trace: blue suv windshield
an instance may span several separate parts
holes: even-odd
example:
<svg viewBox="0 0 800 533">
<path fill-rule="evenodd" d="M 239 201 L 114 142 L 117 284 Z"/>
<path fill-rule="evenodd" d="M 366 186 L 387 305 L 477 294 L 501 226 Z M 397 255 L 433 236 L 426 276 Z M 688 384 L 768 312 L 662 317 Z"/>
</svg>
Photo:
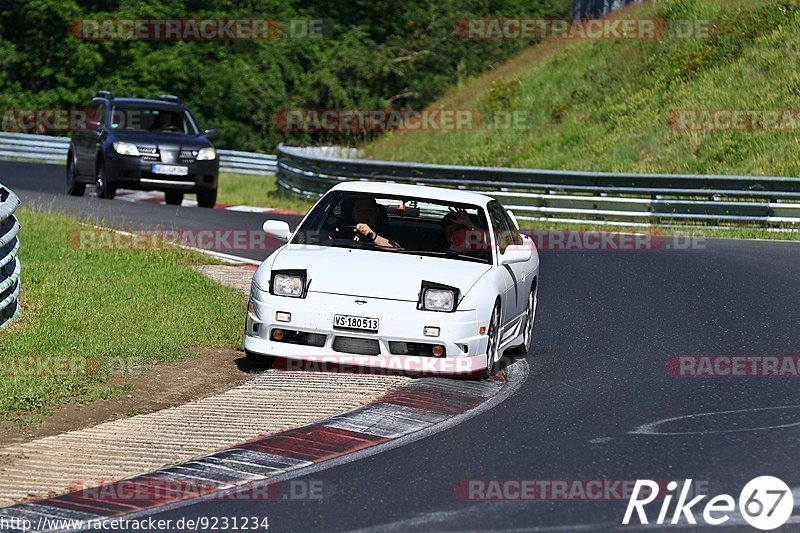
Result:
<svg viewBox="0 0 800 533">
<path fill-rule="evenodd" d="M 110 125 L 111 129 L 126 131 L 144 131 L 162 133 L 173 133 L 189 135 L 199 135 L 199 129 L 192 115 L 187 111 L 180 109 L 150 108 L 138 106 L 113 106 Z"/>
</svg>

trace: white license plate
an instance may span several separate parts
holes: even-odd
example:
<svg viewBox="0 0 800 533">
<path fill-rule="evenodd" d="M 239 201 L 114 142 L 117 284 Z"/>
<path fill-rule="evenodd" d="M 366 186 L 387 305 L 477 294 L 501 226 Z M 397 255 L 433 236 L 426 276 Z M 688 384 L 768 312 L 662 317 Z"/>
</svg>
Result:
<svg viewBox="0 0 800 533">
<path fill-rule="evenodd" d="M 371 318 L 345 315 L 338 315 L 334 315 L 334 320 L 333 327 L 339 329 L 344 329 L 359 330 L 373 332 L 377 332 L 379 328 L 379 320 L 375 318 Z"/>
<path fill-rule="evenodd" d="M 184 166 L 175 165 L 153 164 L 152 167 L 152 173 L 156 174 L 178 176 L 188 176 L 188 167 Z"/>
</svg>

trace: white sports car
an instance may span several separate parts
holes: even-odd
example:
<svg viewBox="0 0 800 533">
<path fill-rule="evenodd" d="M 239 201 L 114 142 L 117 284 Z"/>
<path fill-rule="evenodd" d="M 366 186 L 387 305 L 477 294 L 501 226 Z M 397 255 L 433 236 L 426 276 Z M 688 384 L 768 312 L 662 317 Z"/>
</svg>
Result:
<svg viewBox="0 0 800 533">
<path fill-rule="evenodd" d="M 434 373 L 492 375 L 506 349 L 524 355 L 529 351 L 537 302 L 539 259 L 533 240 L 520 233 L 515 217 L 491 197 L 457 190 L 373 182 L 348 182 L 337 185 L 327 192 L 304 218 L 293 234 L 285 222 L 266 220 L 263 230 L 285 243 L 261 264 L 253 278 L 245 328 L 245 349 L 249 359 L 280 358 Z"/>
</svg>

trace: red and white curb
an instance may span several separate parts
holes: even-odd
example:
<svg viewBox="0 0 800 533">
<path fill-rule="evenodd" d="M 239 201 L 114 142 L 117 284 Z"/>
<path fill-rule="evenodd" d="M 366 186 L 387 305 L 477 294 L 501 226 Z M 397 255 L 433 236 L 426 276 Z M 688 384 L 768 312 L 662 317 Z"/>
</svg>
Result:
<svg viewBox="0 0 800 533">
<path fill-rule="evenodd" d="M 129 202 L 165 205 L 164 193 L 155 191 L 137 191 L 120 189 L 116 193 L 115 199 Z M 214 208 L 231 211 L 259 213 L 267 213 L 283 215 L 305 215 L 302 213 L 274 208 L 268 208 L 240 205 L 233 205 L 217 203 Z M 180 207 L 197 207 L 197 201 L 189 198 L 184 198 Z M 91 196 L 95 196 L 94 190 L 92 189 L 86 192 Z"/>
<path fill-rule="evenodd" d="M 239 499 L 251 492 L 253 498 L 270 499 L 270 488 L 265 485 L 381 452 L 433 434 L 487 410 L 510 396 L 527 378 L 527 364 L 523 359 L 492 379 L 477 381 L 430 378 L 417 379 L 376 402 L 313 424 L 260 438 L 183 463 L 130 478 L 30 503 L 24 503 L 0 509 L 0 521 L 12 526 L 4 531 L 43 531 L 73 529 L 64 525 L 64 520 L 83 521 L 87 525 L 96 520 L 147 515 L 155 511 L 187 505 L 199 499 L 224 498 L 234 492 Z M 28 528 L 13 527 L 24 523 Z M 167 484 L 172 490 L 163 490 Z"/>
</svg>

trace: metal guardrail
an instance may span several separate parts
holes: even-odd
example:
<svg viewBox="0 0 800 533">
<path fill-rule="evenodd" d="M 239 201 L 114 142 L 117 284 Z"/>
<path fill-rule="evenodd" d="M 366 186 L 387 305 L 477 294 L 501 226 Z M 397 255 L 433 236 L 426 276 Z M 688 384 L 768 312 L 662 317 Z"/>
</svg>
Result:
<svg viewBox="0 0 800 533">
<path fill-rule="evenodd" d="M 69 144 L 69 139 L 62 137 L 15 133 L 0 133 L 0 159 L 31 159 L 55 162 L 65 163 Z"/>
<path fill-rule="evenodd" d="M 69 144 L 69 138 L 17 133 L 0 133 L 0 159 L 28 159 L 56 163 L 65 163 Z M 265 154 L 228 150 L 218 150 L 220 161 L 220 171 L 225 172 L 253 175 L 273 175 L 276 170 L 276 156 L 271 154 Z"/>
<path fill-rule="evenodd" d="M 19 199 L 13 192 L 0 185 L 0 328 L 2 328 L 17 316 L 19 311 L 18 299 L 20 287 L 20 262 L 18 258 L 19 244 L 18 234 L 20 227 L 19 223 L 13 214 L 19 204 Z"/>
<path fill-rule="evenodd" d="M 240 174 L 257 175 L 272 175 L 276 173 L 277 157 L 272 154 L 265 154 L 228 150 L 218 150 L 220 161 L 220 171 Z"/>
<path fill-rule="evenodd" d="M 623 225 L 680 224 L 725 225 L 738 224 L 769 226 L 800 224 L 800 177 L 782 177 L 607 173 L 454 166 L 325 157 L 298 148 L 279 145 L 277 183 L 284 192 L 315 200 L 336 183 L 349 180 L 373 180 L 447 187 L 476 191 L 495 197 L 522 219 L 570 222 L 597 222 Z"/>
</svg>

